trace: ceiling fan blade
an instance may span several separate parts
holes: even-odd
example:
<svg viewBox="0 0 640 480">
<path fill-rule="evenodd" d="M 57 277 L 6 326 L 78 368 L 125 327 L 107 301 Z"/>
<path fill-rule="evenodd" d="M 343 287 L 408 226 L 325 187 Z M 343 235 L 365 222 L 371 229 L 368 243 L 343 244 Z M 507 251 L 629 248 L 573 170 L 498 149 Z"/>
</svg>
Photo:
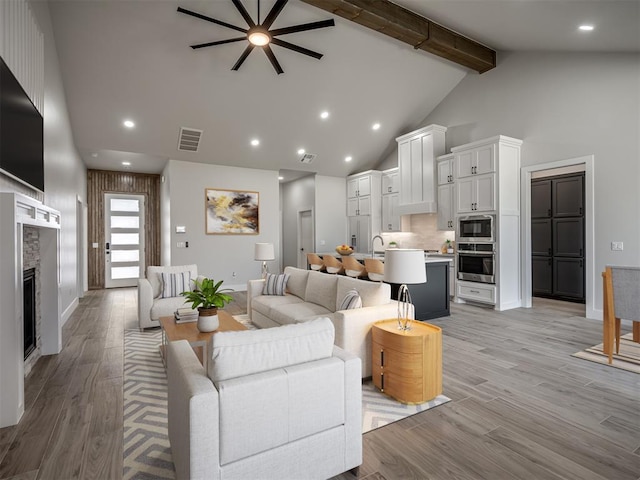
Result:
<svg viewBox="0 0 640 480">
<path fill-rule="evenodd" d="M 192 45 L 191 46 L 192 49 L 198 49 L 212 46 L 225 44 L 245 40 L 247 39 L 246 35 L 245 37 L 240 37 L 219 41 L 217 41 L 204 43 Z"/>
<path fill-rule="evenodd" d="M 333 19 L 315 22 L 309 23 L 272 30 L 269 33 L 273 36 L 283 35 L 293 33 L 334 26 L 336 25 Z"/>
<path fill-rule="evenodd" d="M 297 52 L 303 54 L 310 56 L 317 59 L 321 59 L 323 56 L 323 54 L 304 48 L 276 38 L 272 38 L 271 43 Z"/>
<path fill-rule="evenodd" d="M 253 50 L 254 46 L 253 44 L 249 44 L 242 54 L 238 60 L 234 65 L 231 70 L 233 70 L 237 71 L 246 59 L 251 52 Z"/>
<path fill-rule="evenodd" d="M 284 72 L 282 68 L 269 45 L 267 45 L 263 47 L 264 51 L 278 75 Z"/>
<path fill-rule="evenodd" d="M 277 0 L 268 14 L 261 26 L 266 29 L 270 27 L 284 7 L 289 0 Z"/>
<path fill-rule="evenodd" d="M 233 3 L 241 15 L 249 26 L 250 27 L 254 27 L 255 23 L 240 0 L 232 0 Z"/>
<path fill-rule="evenodd" d="M 217 20 L 202 14 L 185 9 L 181 7 L 178 7 L 177 11 L 181 13 L 195 17 L 219 25 L 238 31 L 245 33 L 247 32 L 247 30 L 230 24 L 219 20 Z"/>
</svg>

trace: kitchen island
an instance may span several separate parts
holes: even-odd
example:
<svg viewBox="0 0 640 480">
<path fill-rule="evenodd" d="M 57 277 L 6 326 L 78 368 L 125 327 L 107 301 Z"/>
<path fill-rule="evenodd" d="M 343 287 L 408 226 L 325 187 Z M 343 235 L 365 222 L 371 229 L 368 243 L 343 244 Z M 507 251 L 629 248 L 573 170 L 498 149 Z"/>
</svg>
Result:
<svg viewBox="0 0 640 480">
<path fill-rule="evenodd" d="M 450 258 L 425 258 L 425 265 L 427 282 L 420 284 L 414 284 L 408 285 L 408 287 L 415 310 L 415 318 L 418 320 L 428 320 L 448 316 L 450 315 L 449 269 L 450 262 L 454 260 Z M 391 297 L 396 301 L 398 297 L 399 284 L 391 284 Z"/>
<path fill-rule="evenodd" d="M 420 320 L 429 320 L 450 315 L 450 266 L 454 259 L 454 254 L 425 254 L 425 266 L 427 279 L 427 283 L 407 285 L 415 308 L 415 319 Z M 400 284 L 391 284 L 391 298 L 397 300 Z M 371 255 L 354 253 L 350 255 L 362 262 L 366 258 L 371 258 Z M 384 254 L 380 253 L 372 257 L 384 261 Z M 337 253 L 326 253 L 338 257 L 341 257 Z"/>
</svg>

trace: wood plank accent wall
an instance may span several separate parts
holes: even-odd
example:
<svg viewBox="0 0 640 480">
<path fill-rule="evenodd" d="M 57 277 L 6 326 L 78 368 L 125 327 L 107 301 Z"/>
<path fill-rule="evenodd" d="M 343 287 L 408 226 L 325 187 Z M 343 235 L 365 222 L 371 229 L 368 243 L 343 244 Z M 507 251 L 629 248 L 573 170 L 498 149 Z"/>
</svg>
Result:
<svg viewBox="0 0 640 480">
<path fill-rule="evenodd" d="M 27 1 L 23 0 L 6 1 L 2 0 L 0 4 L 0 55 L 19 82 L 41 115 L 44 115 L 44 37 Z"/>
<path fill-rule="evenodd" d="M 146 224 L 145 247 L 145 266 L 154 265 L 160 265 L 161 247 L 160 175 L 96 170 L 87 170 L 88 233 L 88 278 L 89 289 L 99 289 L 104 288 L 105 278 L 105 262 L 104 193 L 120 193 L 145 195 L 145 220 Z M 99 244 L 97 249 L 91 248 L 94 242 Z"/>
</svg>

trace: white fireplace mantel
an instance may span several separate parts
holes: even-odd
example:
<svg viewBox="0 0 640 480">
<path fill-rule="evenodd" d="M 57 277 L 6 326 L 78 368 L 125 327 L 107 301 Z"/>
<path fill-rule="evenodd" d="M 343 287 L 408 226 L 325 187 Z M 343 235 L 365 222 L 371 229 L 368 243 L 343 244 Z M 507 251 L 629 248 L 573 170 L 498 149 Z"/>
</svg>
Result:
<svg viewBox="0 0 640 480">
<path fill-rule="evenodd" d="M 42 327 L 41 328 L 41 351 L 43 355 L 58 354 L 61 349 L 61 317 L 59 297 L 60 271 L 59 267 L 61 218 L 59 212 L 29 197 L 16 193 L 0 192 L 0 393 L 0 428 L 17 424 L 24 412 L 23 308 L 23 226 L 27 225 L 39 228 L 40 242 L 40 290 Z"/>
</svg>

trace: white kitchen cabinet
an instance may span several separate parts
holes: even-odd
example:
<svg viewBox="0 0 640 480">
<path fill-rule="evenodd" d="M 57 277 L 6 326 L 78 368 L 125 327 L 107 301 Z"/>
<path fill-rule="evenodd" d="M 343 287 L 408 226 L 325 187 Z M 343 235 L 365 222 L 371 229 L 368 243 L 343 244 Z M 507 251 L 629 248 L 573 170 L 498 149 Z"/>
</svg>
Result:
<svg viewBox="0 0 640 480">
<path fill-rule="evenodd" d="M 400 216 L 398 210 L 399 193 L 382 194 L 382 232 L 392 232 L 401 230 L 400 221 Z"/>
<path fill-rule="evenodd" d="M 396 138 L 398 146 L 399 204 L 398 208 L 400 214 L 433 213 L 437 212 L 437 190 L 435 158 L 445 153 L 445 136 L 446 128 L 438 125 L 431 125 Z"/>
<path fill-rule="evenodd" d="M 445 230 L 450 231 L 455 230 L 455 210 L 454 206 L 455 198 L 455 184 L 438 185 L 438 213 L 437 224 L 438 230 Z"/>
<path fill-rule="evenodd" d="M 347 216 L 371 215 L 371 196 L 362 197 L 350 198 L 347 201 Z"/>
<path fill-rule="evenodd" d="M 461 178 L 476 175 L 480 175 L 493 172 L 495 171 L 495 150 L 494 145 L 486 145 L 467 151 L 461 152 L 455 155 L 456 177 Z"/>
<path fill-rule="evenodd" d="M 454 183 L 455 179 L 454 158 L 455 157 L 453 154 L 449 154 L 438 157 L 437 162 L 437 181 L 438 185 L 449 184 Z"/>
<path fill-rule="evenodd" d="M 522 303 L 521 287 L 520 214 L 520 156 L 521 140 L 503 136 L 497 136 L 464 145 L 453 147 L 455 187 L 456 212 L 463 215 L 490 214 L 494 216 L 495 260 L 494 275 L 496 284 L 489 284 L 457 280 L 456 287 L 456 301 L 470 301 L 494 305 L 496 310 L 504 310 L 520 307 Z"/>
<path fill-rule="evenodd" d="M 486 174 L 484 175 L 467 177 L 456 180 L 457 204 L 457 212 L 460 214 L 464 213 L 487 212 L 495 210 L 495 199 L 496 195 L 495 182 L 495 174 Z"/>
<path fill-rule="evenodd" d="M 455 216 L 456 212 L 455 203 L 455 196 L 456 188 L 455 179 L 454 158 L 453 154 L 438 156 L 437 163 L 437 179 L 438 183 L 437 192 L 438 213 L 437 226 L 438 230 L 445 230 L 450 231 L 455 229 Z"/>
<path fill-rule="evenodd" d="M 347 177 L 347 211 L 349 231 L 349 242 L 358 253 L 369 253 L 371 237 L 381 232 L 381 219 L 382 209 L 381 186 L 382 172 L 371 170 Z"/>
<path fill-rule="evenodd" d="M 382 171 L 382 194 L 385 195 L 385 194 L 398 193 L 399 191 L 399 178 L 398 167 Z"/>
<path fill-rule="evenodd" d="M 400 215 L 398 211 L 399 195 L 399 185 L 398 168 L 395 168 L 382 171 L 382 232 L 401 231 Z"/>
<path fill-rule="evenodd" d="M 364 173 L 350 176 L 347 182 L 347 190 L 348 198 L 355 198 L 363 196 L 367 196 L 371 195 L 371 189 L 372 179 L 370 173 Z"/>
</svg>

